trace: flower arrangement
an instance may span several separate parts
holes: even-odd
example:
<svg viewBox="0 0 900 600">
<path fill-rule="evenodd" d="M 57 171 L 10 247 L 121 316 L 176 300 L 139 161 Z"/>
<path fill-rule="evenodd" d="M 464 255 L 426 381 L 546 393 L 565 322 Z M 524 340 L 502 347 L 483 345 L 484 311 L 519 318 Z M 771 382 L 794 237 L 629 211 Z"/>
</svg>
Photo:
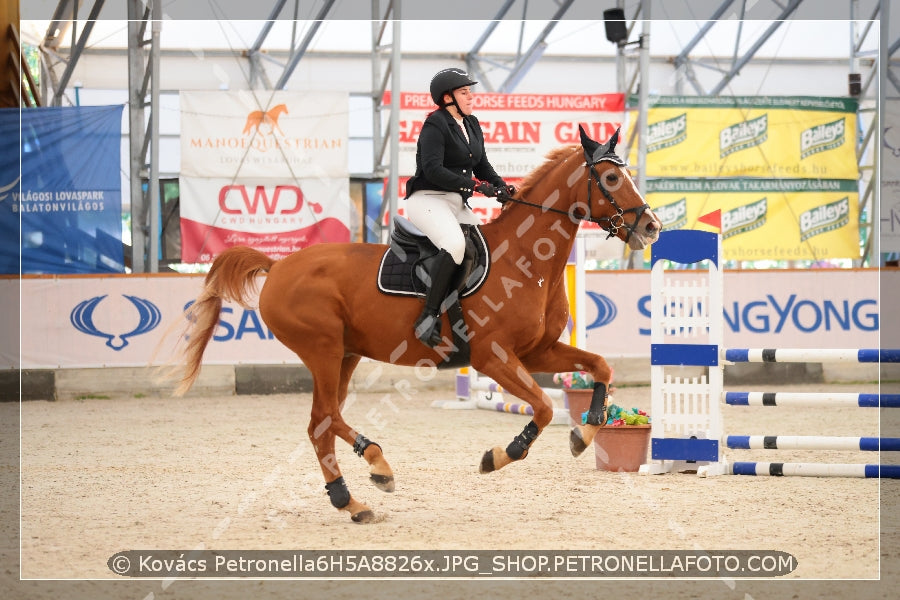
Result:
<svg viewBox="0 0 900 600">
<path fill-rule="evenodd" d="M 607 426 L 619 426 L 644 425 L 650 423 L 650 418 L 645 411 L 634 408 L 628 410 L 610 403 L 607 407 Z M 586 419 L 586 412 L 583 418 Z"/>
<path fill-rule="evenodd" d="M 594 381 L 590 374 L 584 371 L 575 372 L 557 373 L 553 375 L 553 382 L 561 385 L 566 389 L 592 389 L 594 385 Z"/>
</svg>

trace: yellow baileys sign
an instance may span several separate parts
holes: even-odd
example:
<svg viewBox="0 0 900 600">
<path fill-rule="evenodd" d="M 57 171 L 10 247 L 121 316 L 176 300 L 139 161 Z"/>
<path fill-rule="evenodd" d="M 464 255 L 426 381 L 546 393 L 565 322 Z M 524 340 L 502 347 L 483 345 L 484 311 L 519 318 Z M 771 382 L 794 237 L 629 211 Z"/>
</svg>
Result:
<svg viewBox="0 0 900 600">
<path fill-rule="evenodd" d="M 686 138 L 687 113 L 683 113 L 672 118 L 650 124 L 648 128 L 648 141 L 647 152 L 652 152 L 673 146 L 685 140 Z"/>
<path fill-rule="evenodd" d="M 816 153 L 822 152 L 836 148 L 843 144 L 845 140 L 845 118 L 841 118 L 832 122 L 818 125 L 802 131 L 800 142 L 800 155 L 801 159 Z"/>
<path fill-rule="evenodd" d="M 754 119 L 742 121 L 722 129 L 719 135 L 719 141 L 720 159 L 732 153 L 758 145 L 767 140 L 768 134 L 768 115 L 764 114 Z"/>
</svg>

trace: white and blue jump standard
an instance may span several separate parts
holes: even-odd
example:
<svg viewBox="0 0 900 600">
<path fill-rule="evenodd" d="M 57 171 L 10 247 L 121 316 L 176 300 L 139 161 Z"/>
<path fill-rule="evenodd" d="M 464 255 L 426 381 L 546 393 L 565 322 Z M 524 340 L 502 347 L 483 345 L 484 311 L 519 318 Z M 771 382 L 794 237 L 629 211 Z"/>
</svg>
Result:
<svg viewBox="0 0 900 600">
<path fill-rule="evenodd" d="M 729 462 L 723 458 L 723 450 L 842 450 L 882 452 L 900 452 L 900 438 L 770 435 L 723 435 L 720 402 L 734 406 L 800 406 L 809 407 L 854 406 L 863 408 L 900 407 L 900 394 L 729 392 L 723 390 L 723 362 L 900 362 L 900 349 L 722 349 L 722 315 L 723 289 L 719 261 L 721 254 L 721 236 L 701 231 L 673 230 L 662 234 L 652 247 L 651 298 L 651 461 L 640 468 L 642 475 L 691 469 L 701 476 L 729 475 L 900 478 L 900 465 L 768 462 Z M 665 271 L 665 260 L 686 265 L 708 260 L 708 281 L 686 285 L 666 273 L 682 274 L 686 271 Z M 675 366 L 708 366 L 709 376 L 689 380 L 673 379 L 665 370 Z"/>
<path fill-rule="evenodd" d="M 727 465 L 721 461 L 720 442 L 723 430 L 719 396 L 723 386 L 723 371 L 718 357 L 723 338 L 723 289 L 720 265 L 721 247 L 720 235 L 700 231 L 674 230 L 662 233 L 651 249 L 651 461 L 640 468 L 642 474 L 655 474 L 672 471 L 697 470 L 702 467 L 715 472 L 725 472 Z M 704 271 L 666 270 L 664 260 L 687 265 L 707 261 L 706 278 L 697 276 Z M 708 375 L 685 377 L 672 373 L 685 366 L 708 367 Z"/>
</svg>

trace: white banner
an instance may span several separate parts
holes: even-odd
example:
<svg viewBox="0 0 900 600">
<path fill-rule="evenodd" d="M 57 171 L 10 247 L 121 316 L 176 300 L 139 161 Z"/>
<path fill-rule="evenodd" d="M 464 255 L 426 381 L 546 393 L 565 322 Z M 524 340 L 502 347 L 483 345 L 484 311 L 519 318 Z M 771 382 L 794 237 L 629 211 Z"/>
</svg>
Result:
<svg viewBox="0 0 900 600">
<path fill-rule="evenodd" d="M 117 366 L 142 366 L 165 363 L 171 356 L 171 350 L 184 325 L 182 310 L 201 291 L 203 276 L 149 276 L 75 277 L 0 279 L 0 302 L 5 306 L 17 306 L 21 283 L 21 368 L 63 368 Z M 879 272 L 875 270 L 815 270 L 811 271 L 737 271 L 725 273 L 724 338 L 728 347 L 864 348 L 878 346 L 880 324 L 878 301 Z M 648 271 L 591 271 L 586 274 L 586 299 L 587 349 L 607 357 L 650 357 L 650 279 Z M 217 330 L 204 355 L 205 364 L 299 364 L 299 359 L 272 336 L 257 311 L 225 302 Z M 0 368 L 20 367 L 13 344 L 0 346 Z M 0 339 L 10 341 L 20 339 L 16 321 L 0 319 Z M 900 271 L 884 270 L 879 274 L 885 288 L 900 285 Z M 899 339 L 900 331 L 880 331 L 885 339 Z"/>
<path fill-rule="evenodd" d="M 859 270 L 761 270 L 725 271 L 724 276 L 723 336 L 725 347 L 840 348 L 877 348 L 879 341 L 879 271 L 875 269 Z M 650 277 L 647 271 L 630 272 L 590 271 L 586 275 L 586 305 L 587 349 L 602 355 L 646 357 L 650 355 Z M 882 282 L 891 276 L 900 285 L 900 273 L 881 271 Z M 696 273 L 684 270 L 683 275 L 687 281 Z"/>
<path fill-rule="evenodd" d="M 881 237 L 881 252 L 900 252 L 900 99 L 887 99 L 881 113 L 884 118 L 881 154 L 882 158 L 881 173 L 880 231 Z"/>
<path fill-rule="evenodd" d="M 578 125 L 583 125 L 590 136 L 601 143 L 605 143 L 624 122 L 624 94 L 509 94 L 477 92 L 476 86 L 474 115 L 478 118 L 484 133 L 487 156 L 497 173 L 503 177 L 523 177 L 543 162 L 546 154 L 554 148 L 580 143 Z M 436 107 L 428 93 L 403 92 L 400 99 L 399 174 L 407 176 L 415 175 L 416 145 L 424 120 Z M 390 96 L 386 94 L 384 101 L 387 107 L 390 103 Z"/>
<path fill-rule="evenodd" d="M 186 262 L 208 262 L 226 248 L 238 245 L 252 246 L 277 260 L 318 242 L 347 242 L 350 235 L 351 204 L 348 179 L 305 179 L 298 182 L 267 179 L 213 179 L 182 177 L 180 181 L 181 198 L 191 198 L 190 202 L 181 202 L 182 260 Z"/>
<path fill-rule="evenodd" d="M 304 178 L 346 178 L 348 174 L 349 101 L 347 93 L 266 91 L 208 92 L 180 92 L 181 114 L 181 176 L 233 179 L 237 177 L 274 178 L 293 180 Z"/>
<path fill-rule="evenodd" d="M 348 178 L 349 99 L 347 93 L 242 92 L 185 92 L 181 93 L 182 153 L 180 194 L 182 262 L 209 262 L 226 248 L 239 245 L 251 246 L 275 258 L 282 258 L 295 251 L 319 242 L 348 242 L 350 238 L 351 203 Z"/>
</svg>

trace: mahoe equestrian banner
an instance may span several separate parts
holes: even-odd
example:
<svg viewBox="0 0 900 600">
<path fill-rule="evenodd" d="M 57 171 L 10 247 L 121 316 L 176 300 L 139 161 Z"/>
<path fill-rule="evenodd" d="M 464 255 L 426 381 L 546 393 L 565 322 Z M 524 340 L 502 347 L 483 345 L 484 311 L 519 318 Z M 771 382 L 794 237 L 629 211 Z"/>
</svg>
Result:
<svg viewBox="0 0 900 600">
<path fill-rule="evenodd" d="M 503 177 L 523 177 L 543 162 L 547 152 L 561 146 L 580 144 L 578 125 L 583 125 L 589 135 L 601 143 L 606 142 L 624 121 L 624 94 L 511 94 L 478 92 L 476 86 L 474 115 L 478 118 L 484 133 L 487 156 L 499 175 Z M 412 176 L 415 172 L 416 145 L 425 117 L 437 108 L 429 93 L 403 92 L 400 100 L 399 175 Z M 383 99 L 387 108 L 390 104 L 390 94 Z"/>
<path fill-rule="evenodd" d="M 182 260 L 186 262 L 209 262 L 229 246 L 250 245 L 276 259 L 318 242 L 346 242 L 350 240 L 351 205 L 348 168 L 349 104 L 347 93 L 242 92 L 184 92 L 180 94 L 182 133 L 180 193 Z"/>
<path fill-rule="evenodd" d="M 348 176 L 347 148 L 349 132 L 349 101 L 347 93 L 246 91 L 234 92 L 213 91 L 209 92 L 181 92 L 179 96 L 181 112 L 181 177 L 270 178 L 292 179 L 316 177 L 338 178 Z"/>
<path fill-rule="evenodd" d="M 855 144 L 858 101 L 852 98 L 795 96 L 791 97 L 763 96 L 712 97 L 690 96 L 658 96 L 648 108 L 647 177 L 702 177 L 719 178 L 742 177 L 848 179 L 857 180 L 858 172 Z M 636 143 L 629 161 L 637 164 Z"/>
<path fill-rule="evenodd" d="M 652 179 L 648 180 L 645 197 L 663 224 L 664 229 L 694 228 L 699 216 L 721 209 L 723 252 L 725 260 L 819 260 L 837 258 L 858 258 L 860 254 L 858 222 L 858 185 L 856 181 L 839 179 Z"/>
</svg>

